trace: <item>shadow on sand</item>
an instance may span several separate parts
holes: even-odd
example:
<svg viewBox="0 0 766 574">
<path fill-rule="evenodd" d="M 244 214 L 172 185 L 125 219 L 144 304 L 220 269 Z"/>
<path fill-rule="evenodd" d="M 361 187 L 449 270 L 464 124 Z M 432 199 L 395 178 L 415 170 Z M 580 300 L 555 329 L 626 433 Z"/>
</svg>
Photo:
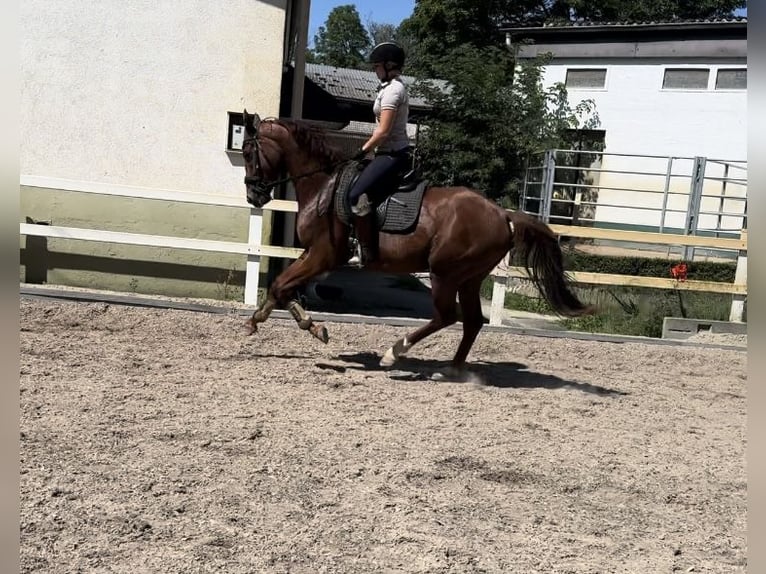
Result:
<svg viewBox="0 0 766 574">
<path fill-rule="evenodd" d="M 430 319 L 433 314 L 433 303 L 430 289 L 413 276 L 392 274 L 358 270 L 350 268 L 340 268 L 329 273 L 324 277 L 312 282 L 302 291 L 301 299 L 307 311 L 321 313 L 359 314 L 375 317 L 398 317 L 410 319 Z"/>
<path fill-rule="evenodd" d="M 591 384 L 563 379 L 554 375 L 549 375 L 528 370 L 526 365 L 515 362 L 471 362 L 468 367 L 468 375 L 462 378 L 458 382 L 473 382 L 497 388 L 521 388 L 570 389 L 592 394 L 618 396 L 629 394 L 622 391 Z M 372 353 L 339 354 L 338 359 L 346 363 L 352 363 L 352 366 L 322 363 L 317 363 L 317 367 L 342 372 L 348 369 L 387 372 L 392 380 L 413 381 L 434 380 L 434 375 L 444 372 L 449 365 L 449 361 L 441 361 L 407 357 L 402 357 L 393 369 L 385 369 L 379 366 L 380 356 Z"/>
</svg>

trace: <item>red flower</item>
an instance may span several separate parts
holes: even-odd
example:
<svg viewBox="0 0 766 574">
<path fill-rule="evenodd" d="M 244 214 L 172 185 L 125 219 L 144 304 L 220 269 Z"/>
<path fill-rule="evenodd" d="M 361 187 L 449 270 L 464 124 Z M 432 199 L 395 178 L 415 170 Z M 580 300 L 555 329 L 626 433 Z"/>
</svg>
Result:
<svg viewBox="0 0 766 574">
<path fill-rule="evenodd" d="M 671 276 L 677 280 L 682 282 L 687 279 L 687 265 L 684 263 L 680 263 L 673 266 L 670 270 Z"/>
</svg>

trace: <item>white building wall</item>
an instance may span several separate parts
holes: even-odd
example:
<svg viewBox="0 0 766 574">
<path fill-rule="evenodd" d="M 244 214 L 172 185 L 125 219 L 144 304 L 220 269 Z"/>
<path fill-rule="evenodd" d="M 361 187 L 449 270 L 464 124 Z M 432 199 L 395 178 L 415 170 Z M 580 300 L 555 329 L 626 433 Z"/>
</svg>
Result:
<svg viewBox="0 0 766 574">
<path fill-rule="evenodd" d="M 573 107 L 582 100 L 593 99 L 605 136 L 605 151 L 611 154 L 621 154 L 691 158 L 696 156 L 745 162 L 747 157 L 747 90 L 714 90 L 717 68 L 745 67 L 745 61 L 688 62 L 625 60 L 610 59 L 600 62 L 592 60 L 557 60 L 548 65 L 544 74 L 544 85 L 550 86 L 558 82 L 565 83 L 567 68 L 607 68 L 605 89 L 596 90 L 568 88 L 569 98 Z M 678 194 L 640 193 L 615 189 L 600 189 L 596 221 L 623 224 L 682 228 L 685 224 L 692 160 L 674 159 L 669 190 Z M 669 162 L 666 158 L 642 158 L 605 155 L 601 169 L 653 173 L 657 176 L 601 173 L 598 185 L 605 187 L 663 191 Z M 666 90 L 662 87 L 665 68 L 710 68 L 708 90 Z M 724 193 L 721 182 L 707 181 L 703 193 L 714 197 L 703 198 L 702 211 L 719 211 L 720 195 L 745 197 L 746 185 L 728 185 Z M 741 213 L 745 202 L 724 200 L 724 211 Z M 700 228 L 715 228 L 719 218 L 710 215 L 701 217 Z M 722 176 L 725 168 L 720 164 L 708 163 L 707 176 Z M 737 229 L 741 224 L 741 218 L 726 217 L 722 227 Z M 747 177 L 741 169 L 729 168 L 729 177 Z M 668 209 L 663 222 L 660 214 L 664 203 Z"/>
<path fill-rule="evenodd" d="M 199 0 L 133 0 L 129 2 L 109 0 L 28 0 L 20 6 L 21 102 L 21 135 L 20 173 L 30 175 L 112 184 L 241 195 L 243 168 L 235 165 L 225 152 L 228 126 L 227 111 L 240 111 L 245 107 L 264 116 L 278 115 L 280 92 L 286 0 L 231 0 L 222 3 Z"/>
<path fill-rule="evenodd" d="M 722 159 L 743 160 L 747 158 L 747 94 L 745 90 L 721 91 L 714 89 L 717 68 L 746 67 L 743 61 L 705 63 L 644 62 L 633 60 L 610 60 L 605 65 L 595 61 L 575 61 L 551 63 L 545 70 L 544 83 L 549 86 L 557 82 L 565 82 L 567 68 L 607 68 L 606 89 L 600 90 L 568 89 L 570 100 L 573 105 L 584 99 L 593 99 L 606 133 L 606 145 L 609 152 L 648 155 L 703 156 Z M 664 70 L 668 68 L 711 68 L 707 91 L 689 90 L 662 90 Z"/>
</svg>

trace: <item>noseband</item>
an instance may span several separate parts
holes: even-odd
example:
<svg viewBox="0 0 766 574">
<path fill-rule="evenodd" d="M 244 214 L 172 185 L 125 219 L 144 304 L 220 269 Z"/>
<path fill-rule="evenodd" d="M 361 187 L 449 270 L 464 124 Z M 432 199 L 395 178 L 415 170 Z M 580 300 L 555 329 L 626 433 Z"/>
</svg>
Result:
<svg viewBox="0 0 766 574">
<path fill-rule="evenodd" d="M 260 156 L 260 145 L 256 134 L 256 137 L 245 138 L 242 144 L 243 150 L 246 145 L 251 144 L 253 145 L 255 157 L 255 167 L 253 176 L 245 176 L 244 183 L 250 185 L 258 185 L 262 183 L 263 179 L 258 174 L 262 172 Z"/>
</svg>

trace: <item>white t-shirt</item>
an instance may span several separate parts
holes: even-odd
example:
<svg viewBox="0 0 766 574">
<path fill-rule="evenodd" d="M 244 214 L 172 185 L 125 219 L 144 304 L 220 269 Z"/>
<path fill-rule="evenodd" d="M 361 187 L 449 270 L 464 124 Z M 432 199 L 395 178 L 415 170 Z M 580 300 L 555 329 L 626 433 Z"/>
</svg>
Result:
<svg viewBox="0 0 766 574">
<path fill-rule="evenodd" d="M 407 135 L 407 124 L 409 112 L 409 100 L 407 90 L 400 78 L 395 78 L 389 82 L 383 83 L 379 91 L 373 106 L 373 111 L 377 122 L 379 123 L 382 110 L 387 109 L 396 110 L 392 127 L 387 137 L 377 146 L 376 151 L 385 152 L 393 152 L 398 151 L 410 145 L 409 139 Z"/>
</svg>

